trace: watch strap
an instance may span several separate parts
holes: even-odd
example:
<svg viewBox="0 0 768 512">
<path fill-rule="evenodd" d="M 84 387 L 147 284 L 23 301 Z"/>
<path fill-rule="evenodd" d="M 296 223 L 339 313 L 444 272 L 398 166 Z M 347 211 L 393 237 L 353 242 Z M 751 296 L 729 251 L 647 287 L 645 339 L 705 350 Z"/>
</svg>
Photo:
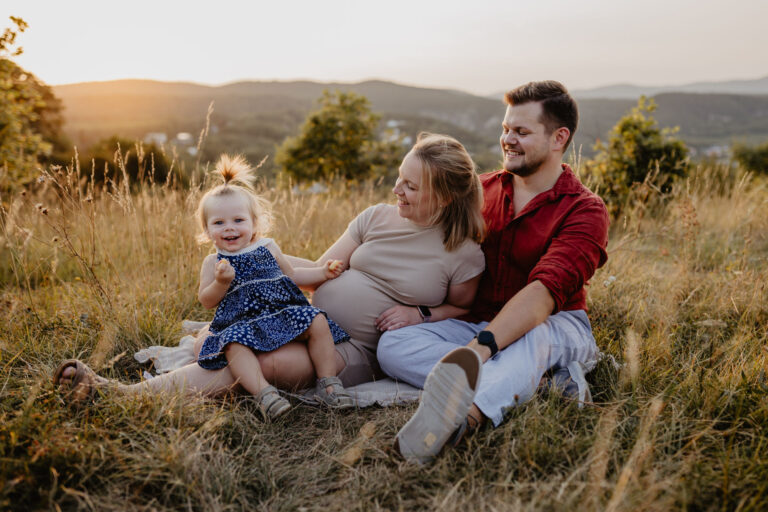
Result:
<svg viewBox="0 0 768 512">
<path fill-rule="evenodd" d="M 427 323 L 431 321 L 432 314 L 430 309 L 426 306 L 422 305 L 417 305 L 419 306 L 416 306 L 418 312 L 421 317 L 423 322 Z"/>
<path fill-rule="evenodd" d="M 491 357 L 495 356 L 499 352 L 498 346 L 495 340 L 495 337 L 492 332 L 483 330 L 478 333 L 476 337 L 478 343 L 487 347 L 488 347 L 491 352 Z"/>
</svg>

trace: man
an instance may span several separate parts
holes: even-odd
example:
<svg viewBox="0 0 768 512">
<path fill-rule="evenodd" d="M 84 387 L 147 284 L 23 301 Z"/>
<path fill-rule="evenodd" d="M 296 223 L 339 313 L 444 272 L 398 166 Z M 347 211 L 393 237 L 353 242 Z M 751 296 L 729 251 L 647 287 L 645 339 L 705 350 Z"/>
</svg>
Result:
<svg viewBox="0 0 768 512">
<path fill-rule="evenodd" d="M 501 423 L 506 409 L 531 399 L 544 373 L 550 369 L 579 388 L 579 401 L 588 399 L 584 370 L 593 368 L 598 352 L 586 313 L 586 282 L 605 261 L 609 218 L 603 201 L 581 184 L 563 158 L 578 124 L 578 106 L 562 84 L 552 80 L 521 85 L 504 96 L 507 107 L 500 139 L 504 169 L 481 176 L 484 193 L 483 214 L 489 231 L 483 244 L 486 266 L 472 310 L 462 318 L 421 324 L 385 333 L 380 340 L 377 355 L 383 370 L 391 376 L 425 389 L 419 409 L 397 435 L 396 448 L 409 460 L 422 463 L 431 459 L 446 443 L 490 419 L 495 427 Z"/>
</svg>

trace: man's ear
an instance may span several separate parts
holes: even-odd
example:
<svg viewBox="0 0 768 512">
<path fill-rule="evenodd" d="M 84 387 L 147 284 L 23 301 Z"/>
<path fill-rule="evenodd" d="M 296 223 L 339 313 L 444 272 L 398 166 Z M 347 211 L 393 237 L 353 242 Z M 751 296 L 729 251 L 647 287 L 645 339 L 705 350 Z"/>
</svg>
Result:
<svg viewBox="0 0 768 512">
<path fill-rule="evenodd" d="M 558 150 L 563 152 L 566 144 L 570 136 L 570 130 L 565 127 L 559 127 L 552 133 L 551 138 L 551 142 L 552 150 Z"/>
</svg>

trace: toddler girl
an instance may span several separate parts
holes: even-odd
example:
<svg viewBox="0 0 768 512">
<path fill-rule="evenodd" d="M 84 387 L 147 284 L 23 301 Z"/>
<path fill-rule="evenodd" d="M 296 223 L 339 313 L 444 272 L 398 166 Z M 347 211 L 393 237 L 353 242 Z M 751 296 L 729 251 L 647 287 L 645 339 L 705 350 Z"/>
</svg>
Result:
<svg viewBox="0 0 768 512">
<path fill-rule="evenodd" d="M 203 230 L 202 237 L 213 242 L 218 252 L 206 257 L 202 265 L 198 297 L 203 307 L 216 309 L 209 334 L 202 343 L 197 364 L 206 369 L 219 369 L 228 365 L 235 379 L 254 396 L 265 418 L 273 419 L 286 412 L 291 406 L 264 378 L 255 351 L 272 351 L 293 340 L 306 340 L 310 357 L 318 378 L 314 397 L 329 406 L 339 409 L 353 407 L 354 402 L 337 377 L 334 345 L 348 338 L 347 334 L 320 310 L 310 305 L 297 286 L 314 286 L 338 276 L 343 270 L 341 262 L 328 260 L 323 267 L 293 268 L 272 239 L 260 237 L 268 230 L 271 218 L 268 203 L 251 188 L 253 171 L 242 157 L 230 157 L 223 155 L 217 164 L 215 172 L 223 178 L 224 183 L 208 191 L 201 199 L 198 209 L 198 217 Z"/>
</svg>

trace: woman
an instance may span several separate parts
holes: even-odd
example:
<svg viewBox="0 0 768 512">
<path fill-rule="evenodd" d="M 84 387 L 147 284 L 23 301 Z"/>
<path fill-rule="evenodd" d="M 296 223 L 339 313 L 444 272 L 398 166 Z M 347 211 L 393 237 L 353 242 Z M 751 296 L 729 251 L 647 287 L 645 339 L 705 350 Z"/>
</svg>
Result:
<svg viewBox="0 0 768 512">
<path fill-rule="evenodd" d="M 484 265 L 484 258 L 479 245 L 484 232 L 481 187 L 470 156 L 459 142 L 448 136 L 422 133 L 403 161 L 393 191 L 397 198 L 397 206 L 381 204 L 370 207 L 353 220 L 346 231 L 317 261 L 341 260 L 347 270 L 338 278 L 324 283 L 314 293 L 313 304 L 322 309 L 351 335 L 351 341 L 336 345 L 336 368 L 345 387 L 383 377 L 376 361 L 376 346 L 381 332 L 423 322 L 455 317 L 467 312 L 474 298 Z M 93 388 L 107 383 L 126 392 L 173 390 L 183 387 L 189 391 L 213 394 L 230 390 L 236 383 L 227 368 L 210 372 L 192 364 L 148 381 L 130 386 L 110 382 L 97 376 L 81 362 L 65 361 L 54 376 L 55 384 L 72 389 L 74 401 L 87 396 Z M 258 354 L 260 365 L 267 381 L 283 389 L 307 387 L 314 382 L 315 374 L 305 343 L 296 340 L 272 352 Z M 291 263 L 297 266 L 314 266 L 316 262 L 291 257 Z"/>
</svg>

